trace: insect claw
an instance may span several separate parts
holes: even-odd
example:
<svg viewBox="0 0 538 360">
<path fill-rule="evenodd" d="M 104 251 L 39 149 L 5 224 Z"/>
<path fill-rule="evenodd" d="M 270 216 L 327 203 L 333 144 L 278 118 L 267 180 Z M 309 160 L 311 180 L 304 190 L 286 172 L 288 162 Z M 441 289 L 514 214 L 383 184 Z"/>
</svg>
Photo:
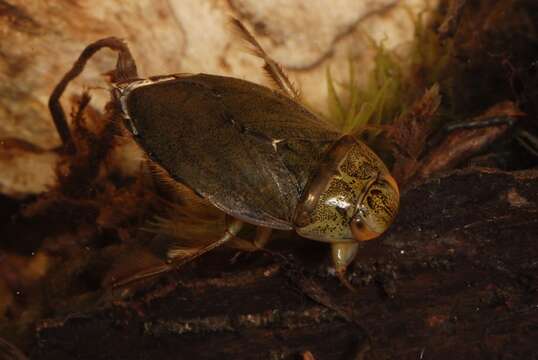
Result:
<svg viewBox="0 0 538 360">
<path fill-rule="evenodd" d="M 357 292 L 357 289 L 351 284 L 346 275 L 346 270 L 345 268 L 343 269 L 337 269 L 336 271 L 336 275 L 342 284 L 343 285 L 351 291 L 353 292 Z"/>
</svg>

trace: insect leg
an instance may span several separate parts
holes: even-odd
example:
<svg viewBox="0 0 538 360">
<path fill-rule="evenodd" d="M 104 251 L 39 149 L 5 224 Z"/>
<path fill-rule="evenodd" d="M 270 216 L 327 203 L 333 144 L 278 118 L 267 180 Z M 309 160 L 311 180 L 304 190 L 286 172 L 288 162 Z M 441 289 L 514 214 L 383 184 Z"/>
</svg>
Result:
<svg viewBox="0 0 538 360">
<path fill-rule="evenodd" d="M 142 280 L 148 279 L 176 269 L 189 262 L 235 238 L 245 224 L 241 221 L 233 218 L 227 226 L 227 229 L 223 235 L 216 241 L 209 244 L 202 248 L 193 250 L 189 255 L 169 260 L 167 263 L 142 271 L 126 279 L 123 279 L 114 283 L 112 287 L 121 287 Z"/>
<path fill-rule="evenodd" d="M 272 233 L 272 229 L 265 227 L 258 226 L 256 229 L 256 233 L 253 239 L 246 239 L 236 236 L 230 241 L 229 245 L 233 248 L 241 251 L 248 252 L 254 252 L 264 248 L 269 241 Z"/>
<path fill-rule="evenodd" d="M 252 46 L 252 51 L 254 55 L 264 60 L 265 64 L 263 68 L 269 77 L 280 91 L 290 97 L 296 100 L 300 100 L 300 93 L 295 86 L 289 79 L 282 66 L 271 58 L 265 51 L 256 39 L 238 19 L 232 18 L 231 23 L 238 34 Z"/>
<path fill-rule="evenodd" d="M 351 284 L 346 277 L 346 270 L 348 265 L 352 262 L 356 255 L 359 247 L 359 244 L 355 242 L 341 242 L 339 243 L 335 243 L 331 245 L 332 249 L 332 257 L 335 268 L 336 274 L 337 276 L 344 286 L 353 291 L 355 291 L 355 289 Z"/>
<path fill-rule="evenodd" d="M 135 63 L 131 54 L 126 44 L 120 39 L 113 37 L 109 37 L 97 41 L 87 46 L 82 52 L 77 60 L 72 67 L 55 87 L 49 99 L 48 105 L 57 131 L 62 141 L 63 150 L 70 152 L 74 152 L 76 150 L 72 141 L 71 134 L 67 122 L 65 113 L 59 101 L 68 84 L 79 75 L 83 71 L 88 60 L 99 50 L 103 48 L 109 48 L 119 52 L 117 66 L 114 75 L 114 80 L 119 81 L 137 77 L 137 71 Z"/>
<path fill-rule="evenodd" d="M 241 221 L 236 219 L 232 219 L 228 225 L 225 232 L 217 241 L 213 242 L 206 246 L 195 251 L 193 254 L 186 257 L 171 261 L 170 265 L 175 268 L 181 266 L 214 249 L 235 238 L 243 227 L 244 223 Z"/>
<path fill-rule="evenodd" d="M 256 235 L 253 241 L 254 244 L 256 248 L 261 249 L 265 247 L 265 246 L 269 241 L 271 237 L 272 231 L 272 229 L 266 227 L 258 226 L 256 230 Z"/>
</svg>

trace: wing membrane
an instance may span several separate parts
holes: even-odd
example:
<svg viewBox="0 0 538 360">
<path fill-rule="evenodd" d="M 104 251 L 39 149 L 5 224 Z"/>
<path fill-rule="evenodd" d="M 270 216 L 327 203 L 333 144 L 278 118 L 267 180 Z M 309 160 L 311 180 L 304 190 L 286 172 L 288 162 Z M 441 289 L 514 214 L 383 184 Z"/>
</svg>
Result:
<svg viewBox="0 0 538 360">
<path fill-rule="evenodd" d="M 126 100 L 129 114 L 139 133 L 137 140 L 147 153 L 174 177 L 205 197 L 217 207 L 233 216 L 254 224 L 281 229 L 291 229 L 294 209 L 305 185 L 327 147 L 340 135 L 325 125 L 321 120 L 291 99 L 267 88 L 245 81 L 232 78 L 200 74 L 191 76 L 185 76 L 136 88 L 129 93 Z"/>
</svg>

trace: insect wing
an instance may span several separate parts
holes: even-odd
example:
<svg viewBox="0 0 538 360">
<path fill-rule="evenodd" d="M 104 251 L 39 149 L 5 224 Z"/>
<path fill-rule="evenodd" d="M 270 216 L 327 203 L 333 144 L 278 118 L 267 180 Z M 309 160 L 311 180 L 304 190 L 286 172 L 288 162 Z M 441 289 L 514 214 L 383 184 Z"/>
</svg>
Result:
<svg viewBox="0 0 538 360">
<path fill-rule="evenodd" d="M 236 218 L 258 225 L 280 229 L 291 229 L 294 210 L 309 176 L 326 149 L 340 135 L 327 127 L 314 115 L 292 100 L 270 89 L 245 81 L 232 78 L 201 74 L 190 76 L 184 76 L 135 88 L 126 97 L 127 111 L 138 133 L 137 140 L 150 157 L 168 171 L 173 178 L 185 184 L 206 198 L 217 207 Z"/>
</svg>

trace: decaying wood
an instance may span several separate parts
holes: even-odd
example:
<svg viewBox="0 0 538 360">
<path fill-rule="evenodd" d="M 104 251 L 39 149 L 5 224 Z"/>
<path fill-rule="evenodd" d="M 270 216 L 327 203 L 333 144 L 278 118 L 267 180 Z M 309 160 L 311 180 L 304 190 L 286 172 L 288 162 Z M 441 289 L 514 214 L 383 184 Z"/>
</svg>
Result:
<svg viewBox="0 0 538 360">
<path fill-rule="evenodd" d="M 393 124 L 387 126 L 387 134 L 393 145 L 393 155 L 395 159 L 395 163 L 392 170 L 393 175 L 401 187 L 405 187 L 414 175 L 420 166 L 419 159 L 427 144 L 428 139 L 435 129 L 434 117 L 441 103 L 441 97 L 439 93 L 439 86 L 436 84 L 426 91 L 424 95 L 413 104 L 410 111 L 396 119 Z"/>
<path fill-rule="evenodd" d="M 42 322 L 37 328 L 31 354 L 34 359 L 67 359 L 76 354 L 79 359 L 112 358 L 295 359 L 310 353 L 315 359 L 390 359 L 394 358 L 429 359 L 508 358 L 529 359 L 538 356 L 535 340 L 538 336 L 538 289 L 536 236 L 538 232 L 538 170 L 531 170 L 511 173 L 482 169 L 468 169 L 455 171 L 412 187 L 402 197 L 400 214 L 391 230 L 381 240 L 366 243 L 351 270 L 350 278 L 359 291 L 353 294 L 340 285 L 335 277 L 328 275 L 318 260 L 325 248 L 310 241 L 288 253 L 280 249 L 277 256 L 262 252 L 242 255 L 238 259 L 231 250 L 221 249 L 144 288 L 123 290 L 124 299 L 107 306 L 82 313 L 62 315 Z M 289 235 L 287 245 L 297 244 L 299 240 Z M 119 294 L 107 293 L 107 300 Z"/>
<path fill-rule="evenodd" d="M 461 165 L 466 160 L 483 152 L 495 142 L 505 137 L 517 119 L 526 115 L 514 103 L 510 101 L 501 102 L 489 108 L 481 115 L 461 123 L 451 124 L 449 129 L 438 131 L 438 136 L 433 136 L 435 125 L 434 119 L 441 100 L 436 84 L 412 105 L 411 111 L 397 118 L 393 124 L 386 127 L 386 132 L 393 145 L 392 149 L 395 161 L 392 171 L 400 186 L 404 189 L 413 182 L 422 179 L 428 178 L 437 173 L 454 169 Z"/>
<path fill-rule="evenodd" d="M 513 102 L 507 101 L 495 105 L 489 109 L 483 114 L 465 123 L 458 124 L 461 129 L 456 129 L 447 135 L 444 140 L 428 153 L 422 160 L 416 174 L 417 178 L 427 178 L 437 172 L 444 171 L 455 168 L 467 159 L 483 151 L 505 135 L 511 129 L 511 124 L 524 115 Z"/>
</svg>

